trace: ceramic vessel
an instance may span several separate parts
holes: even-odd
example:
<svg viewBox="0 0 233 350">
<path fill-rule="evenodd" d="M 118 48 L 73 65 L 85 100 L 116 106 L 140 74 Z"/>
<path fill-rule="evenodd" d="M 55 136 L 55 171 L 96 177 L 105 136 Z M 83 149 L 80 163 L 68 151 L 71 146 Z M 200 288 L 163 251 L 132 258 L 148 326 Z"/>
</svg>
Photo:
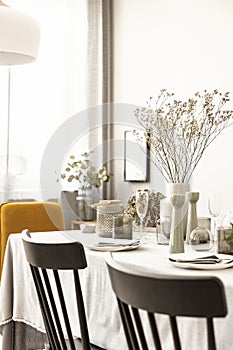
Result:
<svg viewBox="0 0 233 350">
<path fill-rule="evenodd" d="M 165 199 L 162 207 L 161 208 L 160 216 L 161 226 L 161 231 L 162 229 L 164 235 L 169 238 L 170 236 L 171 229 L 172 211 L 172 207 L 170 199 L 171 199 L 171 195 L 178 194 L 180 194 L 185 195 L 187 191 L 188 193 L 190 190 L 190 184 L 188 183 L 167 183 L 166 188 L 166 199 Z M 183 227 L 184 237 L 185 237 L 187 225 L 187 216 L 188 204 L 186 198 L 185 199 L 183 207 L 182 205 L 181 214 Z"/>
<path fill-rule="evenodd" d="M 169 247 L 170 253 L 183 253 L 184 251 L 184 238 L 183 223 L 182 212 L 182 208 L 185 202 L 185 195 L 183 194 L 174 194 L 170 196 L 170 200 L 172 205 L 172 214 L 171 227 L 171 231 Z"/>
<path fill-rule="evenodd" d="M 198 227 L 197 215 L 196 204 L 199 198 L 199 192 L 187 192 L 186 194 L 186 198 L 188 202 L 188 213 L 187 220 L 186 239 L 186 244 L 190 244 L 189 239 L 190 241 L 190 235 L 193 230 Z"/>
</svg>

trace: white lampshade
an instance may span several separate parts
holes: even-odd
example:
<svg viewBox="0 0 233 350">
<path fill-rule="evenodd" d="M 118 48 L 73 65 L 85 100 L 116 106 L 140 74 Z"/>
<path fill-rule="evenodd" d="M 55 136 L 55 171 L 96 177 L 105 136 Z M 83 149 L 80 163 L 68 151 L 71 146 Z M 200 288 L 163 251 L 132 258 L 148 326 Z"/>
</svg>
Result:
<svg viewBox="0 0 233 350">
<path fill-rule="evenodd" d="M 26 169 L 26 161 L 25 157 L 17 155 L 9 155 L 8 173 L 12 175 L 23 175 Z M 7 156 L 5 155 L 0 155 L 0 176 L 5 174 L 6 173 L 6 169 L 5 169 L 7 161 Z"/>
<path fill-rule="evenodd" d="M 18 65 L 30 63 L 36 59 L 39 45 L 40 37 L 40 29 L 38 24 L 33 18 L 28 15 L 21 12 L 10 7 L 2 5 L 0 0 L 0 65 Z"/>
</svg>

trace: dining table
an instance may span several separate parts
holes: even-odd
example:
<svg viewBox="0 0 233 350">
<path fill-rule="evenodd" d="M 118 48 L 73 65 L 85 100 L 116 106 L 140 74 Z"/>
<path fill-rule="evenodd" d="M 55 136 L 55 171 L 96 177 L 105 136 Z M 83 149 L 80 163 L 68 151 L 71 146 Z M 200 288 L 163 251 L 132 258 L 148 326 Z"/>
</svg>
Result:
<svg viewBox="0 0 233 350">
<path fill-rule="evenodd" d="M 115 296 L 112 289 L 105 260 L 107 254 L 112 254 L 113 258 L 121 264 L 128 267 L 136 272 L 153 276 L 158 274 L 167 275 L 194 276 L 216 276 L 224 283 L 228 312 L 225 318 L 214 319 L 214 325 L 216 333 L 217 350 L 226 350 L 233 349 L 233 269 L 230 263 L 228 268 L 204 269 L 186 268 L 186 266 L 178 266 L 169 260 L 169 245 L 157 244 L 155 239 L 135 244 L 123 244 L 116 248 L 117 240 L 100 237 L 95 233 L 84 233 L 80 230 L 67 230 L 65 231 L 41 232 L 31 232 L 33 240 L 41 242 L 60 242 L 79 241 L 84 245 L 87 262 L 87 268 L 80 271 L 80 277 L 91 343 L 106 350 L 126 350 L 127 346 Z M 43 349 L 46 338 L 45 329 L 36 292 L 29 265 L 25 256 L 21 234 L 10 234 L 6 248 L 1 281 L 0 294 L 0 331 L 2 335 L 2 350 L 12 349 L 17 350 Z M 178 317 L 178 325 L 181 339 L 182 349 L 187 350 L 207 350 L 207 342 L 204 319 L 196 319 L 185 317 Z M 156 315 L 158 327 L 165 349 L 169 350 L 174 348 L 170 328 L 168 315 Z M 76 317 L 72 311 L 72 306 L 75 302 L 70 290 L 71 274 L 64 273 L 62 277 L 66 287 L 66 293 L 70 294 L 68 307 L 71 313 L 71 322 L 74 326 L 75 336 L 79 339 L 80 333 Z M 191 247 L 185 246 L 186 255 L 190 253 Z M 142 311 L 143 322 L 147 323 L 147 318 Z M 148 336 L 152 339 L 148 325 L 147 330 Z M 214 254 L 214 247 L 211 252 L 205 252 L 205 254 Z M 196 298 L 202 298 L 202 295 L 196 295 Z M 207 291 L 211 296 L 211 290 Z"/>
</svg>

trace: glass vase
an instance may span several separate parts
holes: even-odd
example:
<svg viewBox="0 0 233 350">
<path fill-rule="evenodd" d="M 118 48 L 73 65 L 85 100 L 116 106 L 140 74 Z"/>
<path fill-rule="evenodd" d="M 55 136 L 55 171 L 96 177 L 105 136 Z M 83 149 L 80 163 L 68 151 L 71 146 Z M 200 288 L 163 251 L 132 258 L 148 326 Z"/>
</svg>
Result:
<svg viewBox="0 0 233 350">
<path fill-rule="evenodd" d="M 92 221 L 96 219 L 96 210 L 91 207 L 91 206 L 95 201 L 93 194 L 93 192 L 91 188 L 82 188 L 78 190 L 78 195 L 76 198 L 76 204 L 77 210 L 78 220 L 87 221 Z"/>
</svg>

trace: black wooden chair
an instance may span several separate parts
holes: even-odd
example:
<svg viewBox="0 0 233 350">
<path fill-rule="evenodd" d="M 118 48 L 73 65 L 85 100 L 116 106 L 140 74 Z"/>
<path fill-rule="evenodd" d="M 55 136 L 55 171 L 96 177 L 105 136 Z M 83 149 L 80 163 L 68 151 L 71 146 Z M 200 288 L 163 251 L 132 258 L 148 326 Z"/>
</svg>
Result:
<svg viewBox="0 0 233 350">
<path fill-rule="evenodd" d="M 157 313 L 169 315 L 172 334 L 174 342 L 174 349 L 181 350 L 181 345 L 177 325 L 176 316 L 197 317 L 203 317 L 207 319 L 208 350 L 215 350 L 216 346 L 213 322 L 213 318 L 218 317 L 225 317 L 227 313 L 227 309 L 223 284 L 218 278 L 205 276 L 201 277 L 169 276 L 160 275 L 146 276 L 141 275 L 117 263 L 109 252 L 106 259 L 113 290 L 116 295 L 123 326 L 129 350 L 149 350 L 148 344 L 139 312 L 140 309 L 147 311 L 149 321 L 155 348 L 161 350 L 162 346 L 156 323 L 155 313 Z"/>
<path fill-rule="evenodd" d="M 72 333 L 65 299 L 62 287 L 62 281 L 59 270 L 73 270 L 74 286 L 69 286 L 69 288 L 75 288 L 77 306 L 74 305 L 72 312 L 75 312 L 76 307 L 79 316 L 82 346 L 82 350 L 89 350 L 91 349 L 85 312 L 78 270 L 86 268 L 87 266 L 84 249 L 81 243 L 76 242 L 60 243 L 37 243 L 33 241 L 28 230 L 22 231 L 22 238 L 27 260 L 29 262 L 33 278 L 35 284 L 44 321 L 50 347 L 53 350 L 66 350 L 68 349 L 75 350 L 75 344 Z M 63 318 L 57 309 L 58 299 L 60 303 L 59 308 L 61 307 Z M 69 347 L 67 344 L 67 336 L 69 341 Z M 57 287 L 55 292 L 54 284 Z M 51 274 L 48 270 L 52 270 Z M 57 298 L 54 297 L 56 293 Z"/>
</svg>

